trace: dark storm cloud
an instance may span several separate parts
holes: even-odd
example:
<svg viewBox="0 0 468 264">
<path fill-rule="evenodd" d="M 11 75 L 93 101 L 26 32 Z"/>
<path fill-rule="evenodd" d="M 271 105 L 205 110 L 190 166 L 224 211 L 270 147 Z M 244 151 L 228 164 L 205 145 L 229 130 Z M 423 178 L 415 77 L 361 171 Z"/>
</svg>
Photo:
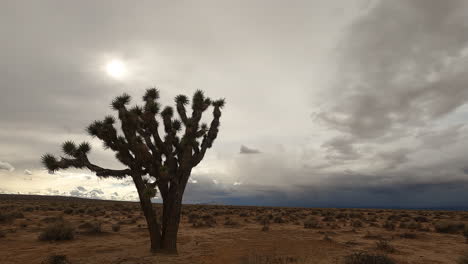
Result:
<svg viewBox="0 0 468 264">
<path fill-rule="evenodd" d="M 257 154 L 262 153 L 257 149 L 249 148 L 249 147 L 242 145 L 241 144 L 240 150 L 240 154 Z"/>
<path fill-rule="evenodd" d="M 190 184 L 187 190 L 187 195 L 184 201 L 190 203 L 214 203 L 269 206 L 294 206 L 317 207 L 374 207 L 403 208 L 466 208 L 465 201 L 468 197 L 468 179 L 433 179 L 421 180 L 416 178 L 403 176 L 398 179 L 382 175 L 357 175 L 351 176 L 343 174 L 334 176 L 318 185 L 303 185 L 288 189 L 265 185 L 251 185 L 229 186 L 214 184 L 209 178 L 197 177 L 197 184 Z M 454 195 L 447 195 L 449 193 Z"/>
</svg>

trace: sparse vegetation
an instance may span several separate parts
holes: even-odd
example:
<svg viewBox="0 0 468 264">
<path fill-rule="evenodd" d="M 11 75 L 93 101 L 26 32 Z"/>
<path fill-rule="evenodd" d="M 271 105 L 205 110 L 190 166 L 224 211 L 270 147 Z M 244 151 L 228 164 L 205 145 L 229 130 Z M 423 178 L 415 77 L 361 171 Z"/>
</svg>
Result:
<svg viewBox="0 0 468 264">
<path fill-rule="evenodd" d="M 117 222 L 117 224 L 113 224 L 112 227 L 112 231 L 115 232 L 119 232 L 120 230 L 120 226 Z"/>
<path fill-rule="evenodd" d="M 463 222 L 443 221 L 439 221 L 434 224 L 435 231 L 441 233 L 456 233 L 460 232 L 464 230 L 465 226 Z"/>
<path fill-rule="evenodd" d="M 396 264 L 396 262 L 390 258 L 385 255 L 373 254 L 365 252 L 357 252 L 352 254 L 345 257 L 344 260 L 344 264 Z"/>
<path fill-rule="evenodd" d="M 314 228 L 319 228 L 320 226 L 318 219 L 314 217 L 311 217 L 307 219 L 304 223 L 304 228 L 309 228 L 307 229 Z"/>
<path fill-rule="evenodd" d="M 44 241 L 51 241 L 70 240 L 74 239 L 74 229 L 72 225 L 68 222 L 63 220 L 60 220 L 49 224 L 42 232 L 39 236 L 39 240 Z"/>
<path fill-rule="evenodd" d="M 458 264 L 468 264 L 468 253 L 467 253 L 463 255 L 458 258 L 457 263 Z"/>
<path fill-rule="evenodd" d="M 40 264 L 70 264 L 70 263 L 65 255 L 52 255 L 48 257 Z"/>
<path fill-rule="evenodd" d="M 376 248 L 379 250 L 381 250 L 388 253 L 394 253 L 396 251 L 394 247 L 390 244 L 388 240 L 380 239 L 382 240 L 377 241 L 376 244 Z"/>
<path fill-rule="evenodd" d="M 263 255 L 253 254 L 243 258 L 242 257 L 241 264 L 293 264 L 291 263 L 298 264 L 306 264 L 305 260 L 299 257 L 291 256 L 277 256 Z"/>
</svg>

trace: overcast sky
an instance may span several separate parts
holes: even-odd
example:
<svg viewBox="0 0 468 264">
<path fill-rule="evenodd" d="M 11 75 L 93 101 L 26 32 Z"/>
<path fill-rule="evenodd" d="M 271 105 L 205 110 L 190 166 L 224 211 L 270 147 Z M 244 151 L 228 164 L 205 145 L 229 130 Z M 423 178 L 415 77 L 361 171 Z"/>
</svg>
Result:
<svg viewBox="0 0 468 264">
<path fill-rule="evenodd" d="M 109 106 L 111 99 L 123 92 L 131 94 L 137 104 L 146 88 L 159 87 L 163 105 L 172 104 L 174 96 L 180 93 L 190 95 L 199 88 L 212 98 L 226 97 L 227 102 L 221 121 L 221 130 L 213 147 L 192 174 L 185 201 L 235 204 L 354 207 L 456 207 L 465 205 L 468 194 L 468 2 L 462 0 L 312 1 L 251 1 L 4 1 L 0 5 L 0 192 L 9 193 L 54 194 L 124 200 L 133 200 L 137 197 L 135 189 L 129 180 L 99 179 L 87 171 L 69 170 L 50 175 L 41 167 L 40 156 L 47 152 L 58 154 L 63 140 L 89 141 L 93 144 L 92 161 L 103 166 L 119 168 L 112 152 L 103 150 L 100 142 L 87 136 L 84 129 L 91 122 L 113 112 Z M 112 61 L 117 70 L 109 73 L 109 65 Z"/>
</svg>

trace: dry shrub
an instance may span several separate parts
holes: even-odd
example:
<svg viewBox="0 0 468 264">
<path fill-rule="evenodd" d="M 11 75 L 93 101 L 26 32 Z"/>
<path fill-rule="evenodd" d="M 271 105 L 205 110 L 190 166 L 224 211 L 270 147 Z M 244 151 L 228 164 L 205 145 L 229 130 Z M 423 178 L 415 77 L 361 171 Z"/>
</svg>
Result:
<svg viewBox="0 0 468 264">
<path fill-rule="evenodd" d="M 400 228 L 409 229 L 420 229 L 422 227 L 420 223 L 415 221 L 404 221 L 406 222 L 401 222 L 399 226 Z"/>
<path fill-rule="evenodd" d="M 307 229 L 314 228 L 319 228 L 320 226 L 318 219 L 314 217 L 311 217 L 307 219 L 304 223 L 304 228 L 309 228 Z"/>
<path fill-rule="evenodd" d="M 63 220 L 60 220 L 49 224 L 38 237 L 40 241 L 51 241 L 70 240 L 74 239 L 74 228 L 70 223 Z"/>
<path fill-rule="evenodd" d="M 23 218 L 25 218 L 24 217 L 23 213 L 15 211 L 11 212 L 7 212 L 9 213 L 4 212 L 0 212 L 0 223 L 11 223 L 14 219 Z"/>
<path fill-rule="evenodd" d="M 372 234 L 372 233 L 368 231 L 364 237 L 366 239 L 372 239 L 381 240 L 384 238 L 380 235 L 376 234 Z"/>
<path fill-rule="evenodd" d="M 396 251 L 394 247 L 390 244 L 388 240 L 383 240 L 383 239 L 376 242 L 376 248 L 379 250 L 386 251 L 384 252 L 390 253 L 394 253 Z"/>
<path fill-rule="evenodd" d="M 386 221 L 383 225 L 382 227 L 390 231 L 391 231 L 395 230 L 396 224 L 394 222 L 390 221 Z"/>
<path fill-rule="evenodd" d="M 405 233 L 401 233 L 399 236 L 402 238 L 409 239 L 416 239 L 417 237 L 416 233 L 407 232 L 403 232 Z"/>
<path fill-rule="evenodd" d="M 413 218 L 416 222 L 429 222 L 429 219 L 427 217 L 423 216 L 417 216 Z"/>
<path fill-rule="evenodd" d="M 291 263 L 298 264 L 303 264 L 307 263 L 305 259 L 294 256 L 279 256 L 261 255 L 253 254 L 243 258 L 242 259 L 240 263 L 243 264 L 293 264 Z"/>
<path fill-rule="evenodd" d="M 224 225 L 227 226 L 232 226 L 230 227 L 238 226 L 239 224 L 238 222 L 228 217 L 225 221 Z"/>
<path fill-rule="evenodd" d="M 354 220 L 356 221 L 352 221 L 351 225 L 352 227 L 357 228 L 363 227 L 363 225 L 362 221 L 358 220 Z"/>
<path fill-rule="evenodd" d="M 434 223 L 434 225 L 436 232 L 443 233 L 457 233 L 463 230 L 464 230 L 465 226 L 463 222 L 442 221 L 437 221 L 439 222 Z"/>
<path fill-rule="evenodd" d="M 85 229 L 86 232 L 89 233 L 95 234 L 102 233 L 102 222 L 100 221 L 94 221 L 90 222 L 86 222 L 80 225 L 79 228 L 81 229 Z"/>
<path fill-rule="evenodd" d="M 344 260 L 344 264 L 396 264 L 396 262 L 390 258 L 385 255 L 366 253 L 368 252 L 357 252 L 352 254 L 345 257 Z"/>
<path fill-rule="evenodd" d="M 70 264 L 70 263 L 65 255 L 52 255 L 48 257 L 40 264 Z"/>
<path fill-rule="evenodd" d="M 262 215 L 257 217 L 257 222 L 258 220 L 260 224 L 265 225 L 269 225 L 270 223 L 270 218 L 266 215 Z"/>
<path fill-rule="evenodd" d="M 468 264 L 468 253 L 465 254 L 458 258 L 460 259 L 457 260 L 457 264 Z"/>
<path fill-rule="evenodd" d="M 120 231 L 120 225 L 118 224 L 114 224 L 112 225 L 112 229 L 115 233 L 116 232 Z"/>
<path fill-rule="evenodd" d="M 286 223 L 285 219 L 284 219 L 280 216 L 276 216 L 273 218 L 273 222 L 276 223 Z"/>
<path fill-rule="evenodd" d="M 196 228 L 205 227 L 212 227 L 216 226 L 216 220 L 213 216 L 209 215 L 205 215 L 195 220 L 194 221 L 192 225 L 192 226 Z"/>
</svg>

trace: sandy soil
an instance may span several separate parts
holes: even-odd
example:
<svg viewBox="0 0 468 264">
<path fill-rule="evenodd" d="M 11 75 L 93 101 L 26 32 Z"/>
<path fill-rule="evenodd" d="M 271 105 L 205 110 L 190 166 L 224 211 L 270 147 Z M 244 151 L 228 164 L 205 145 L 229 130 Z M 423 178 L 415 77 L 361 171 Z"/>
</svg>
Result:
<svg viewBox="0 0 468 264">
<path fill-rule="evenodd" d="M 202 205 L 188 205 L 184 207 L 183 218 L 179 234 L 179 254 L 174 256 L 149 253 L 149 240 L 144 220 L 136 203 L 71 199 L 45 198 L 37 199 L 3 195 L 0 199 L 0 214 L 6 215 L 17 214 L 13 219 L 0 219 L 0 263 L 43 263 L 50 255 L 65 255 L 71 263 L 93 264 L 186 263 L 225 264 L 304 263 L 344 263 L 344 257 L 358 251 L 387 255 L 398 263 L 457 263 L 457 259 L 468 250 L 462 230 L 454 230 L 449 233 L 436 232 L 435 227 L 437 222 L 446 221 L 468 224 L 468 212 L 453 212 L 402 210 L 273 208 Z M 50 223 L 50 219 L 60 216 L 75 227 L 75 235 L 73 240 L 63 241 L 39 241 L 38 236 Z M 92 232 L 78 227 L 89 221 L 102 223 L 102 232 Z M 213 227 L 193 227 L 194 223 L 204 216 L 217 221 Z M 305 228 L 304 223 L 310 218 L 317 218 L 319 227 Z M 391 248 L 377 248 L 378 241 L 386 241 Z M 282 261 L 262 262 L 258 259 L 265 257 L 276 258 Z M 266 221 L 261 219 L 267 219 L 269 231 L 261 231 Z M 120 230 L 115 233 L 112 229 L 112 225 L 119 224 Z M 397 227 L 391 230 L 385 222 L 390 222 Z M 405 238 L 400 235 L 405 234 L 411 238 Z M 234 225 L 225 225 L 226 221 Z"/>
</svg>

